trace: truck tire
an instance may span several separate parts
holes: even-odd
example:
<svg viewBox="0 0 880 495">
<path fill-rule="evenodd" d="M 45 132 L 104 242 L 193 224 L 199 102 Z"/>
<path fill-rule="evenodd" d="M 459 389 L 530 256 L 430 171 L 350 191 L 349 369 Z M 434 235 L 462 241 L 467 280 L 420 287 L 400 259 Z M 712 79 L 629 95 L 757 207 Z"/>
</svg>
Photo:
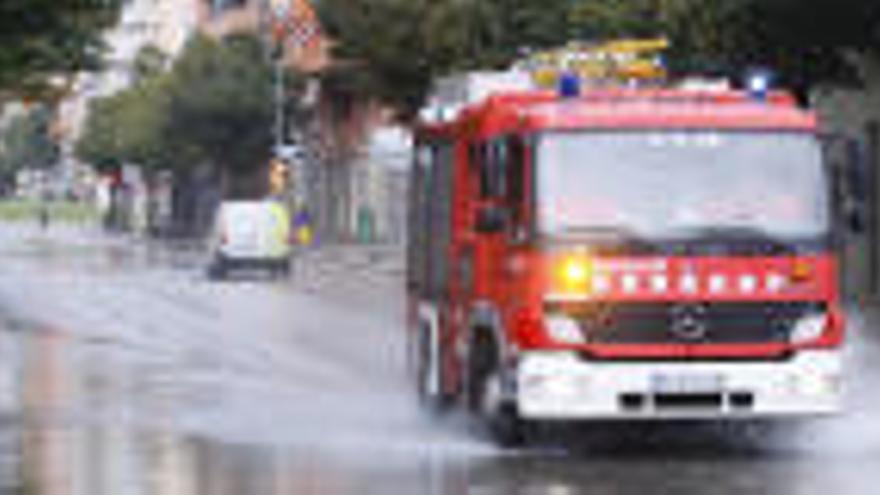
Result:
<svg viewBox="0 0 880 495">
<path fill-rule="evenodd" d="M 493 442 L 498 446 L 504 448 L 515 448 L 525 446 L 529 440 L 531 429 L 531 425 L 523 420 L 519 415 L 514 404 L 502 404 L 500 408 L 492 413 L 486 419 L 488 431 Z"/>
<path fill-rule="evenodd" d="M 497 349 L 488 333 L 484 332 L 475 332 L 471 344 L 468 360 L 467 391 L 467 406 L 478 422 L 478 428 L 488 435 L 495 444 L 503 448 L 513 448 L 525 445 L 528 440 L 529 424 L 520 418 L 515 404 L 501 398 L 500 385 L 501 381 L 499 367 Z"/>
</svg>

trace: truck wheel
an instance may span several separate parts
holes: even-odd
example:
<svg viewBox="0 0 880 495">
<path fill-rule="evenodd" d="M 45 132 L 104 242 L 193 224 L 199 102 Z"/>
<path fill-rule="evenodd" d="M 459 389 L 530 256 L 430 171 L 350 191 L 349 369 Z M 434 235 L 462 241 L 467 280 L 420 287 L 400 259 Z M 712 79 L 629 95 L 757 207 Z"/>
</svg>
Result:
<svg viewBox="0 0 880 495">
<path fill-rule="evenodd" d="M 530 428 L 531 425 L 522 420 L 513 404 L 502 404 L 500 408 L 493 412 L 485 419 L 491 439 L 499 446 L 503 448 L 515 448 L 524 446 L 528 443 Z"/>
<path fill-rule="evenodd" d="M 221 281 L 225 279 L 227 275 L 227 268 L 225 263 L 222 258 L 218 258 L 212 262 L 208 269 L 208 279 L 216 281 Z"/>
<path fill-rule="evenodd" d="M 479 422 L 479 428 L 489 435 L 492 441 L 502 448 L 514 448 L 526 444 L 528 439 L 529 424 L 521 419 L 515 405 L 503 399 L 501 392 L 501 380 L 496 349 L 485 333 L 475 335 L 468 361 L 467 400 L 469 409 Z"/>
<path fill-rule="evenodd" d="M 433 413 L 440 413 L 449 408 L 451 402 L 448 396 L 443 392 L 442 377 L 442 372 L 434 367 L 438 366 L 432 355 L 431 342 L 428 336 L 430 332 L 425 328 L 421 328 L 418 334 L 418 346 L 416 350 L 415 376 L 417 392 L 420 404 Z M 432 383 L 435 379 L 435 372 L 439 378 L 436 383 Z"/>
</svg>

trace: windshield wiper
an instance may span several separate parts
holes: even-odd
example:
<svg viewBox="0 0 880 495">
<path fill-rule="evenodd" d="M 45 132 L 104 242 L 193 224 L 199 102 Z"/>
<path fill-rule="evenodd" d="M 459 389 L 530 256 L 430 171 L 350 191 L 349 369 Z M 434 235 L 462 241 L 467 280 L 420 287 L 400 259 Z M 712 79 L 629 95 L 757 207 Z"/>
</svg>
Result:
<svg viewBox="0 0 880 495">
<path fill-rule="evenodd" d="M 564 241 L 584 242 L 595 245 L 595 247 L 613 251 L 617 248 L 627 251 L 654 252 L 658 250 L 660 246 L 655 238 L 632 228 L 623 226 L 570 226 L 562 229 L 556 237 Z"/>
<path fill-rule="evenodd" d="M 787 238 L 760 228 L 747 226 L 706 226 L 676 229 L 666 232 L 647 233 L 624 226 L 572 226 L 563 229 L 554 237 L 564 242 L 582 242 L 593 245 L 598 251 L 608 254 L 618 254 L 711 255 L 786 255 L 795 254 L 804 249 L 809 250 L 820 239 L 799 239 Z"/>
<path fill-rule="evenodd" d="M 743 226 L 705 226 L 691 228 L 675 229 L 670 237 L 674 240 L 684 242 L 688 244 L 707 245 L 726 243 L 741 246 L 756 247 L 768 254 L 775 254 L 792 253 L 797 251 L 798 241 L 793 239 L 783 237 L 763 229 L 755 227 Z"/>
<path fill-rule="evenodd" d="M 561 231 L 563 235 L 604 239 L 620 239 L 643 238 L 646 236 L 632 227 L 604 225 L 602 226 L 566 226 Z"/>
</svg>

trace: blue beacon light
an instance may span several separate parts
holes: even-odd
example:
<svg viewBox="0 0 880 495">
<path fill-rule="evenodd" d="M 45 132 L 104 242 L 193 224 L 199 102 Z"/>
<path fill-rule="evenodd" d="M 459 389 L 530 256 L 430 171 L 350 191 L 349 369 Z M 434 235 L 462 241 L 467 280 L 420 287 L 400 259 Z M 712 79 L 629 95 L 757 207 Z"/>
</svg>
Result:
<svg viewBox="0 0 880 495">
<path fill-rule="evenodd" d="M 757 101 L 766 101 L 773 84 L 773 75 L 770 71 L 762 70 L 761 70 L 748 73 L 746 80 L 746 87 L 750 97 Z"/>
<path fill-rule="evenodd" d="M 580 96 L 581 92 L 581 82 L 579 77 L 577 74 L 570 72 L 566 72 L 560 75 L 558 83 L 558 91 L 561 98 L 576 98 Z"/>
</svg>

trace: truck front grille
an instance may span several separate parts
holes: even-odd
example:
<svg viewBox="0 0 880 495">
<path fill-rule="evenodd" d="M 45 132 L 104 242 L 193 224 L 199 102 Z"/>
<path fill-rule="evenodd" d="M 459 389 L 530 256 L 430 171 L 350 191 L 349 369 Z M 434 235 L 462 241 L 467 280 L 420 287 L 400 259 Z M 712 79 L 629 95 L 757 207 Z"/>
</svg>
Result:
<svg viewBox="0 0 880 495">
<path fill-rule="evenodd" d="M 787 343 L 795 323 L 804 316 L 825 311 L 824 304 L 808 302 L 757 303 L 745 302 L 675 303 L 666 302 L 634 303 L 604 303 L 553 304 L 546 308 L 548 313 L 563 314 L 577 321 L 588 343 L 599 344 L 752 344 Z"/>
</svg>

